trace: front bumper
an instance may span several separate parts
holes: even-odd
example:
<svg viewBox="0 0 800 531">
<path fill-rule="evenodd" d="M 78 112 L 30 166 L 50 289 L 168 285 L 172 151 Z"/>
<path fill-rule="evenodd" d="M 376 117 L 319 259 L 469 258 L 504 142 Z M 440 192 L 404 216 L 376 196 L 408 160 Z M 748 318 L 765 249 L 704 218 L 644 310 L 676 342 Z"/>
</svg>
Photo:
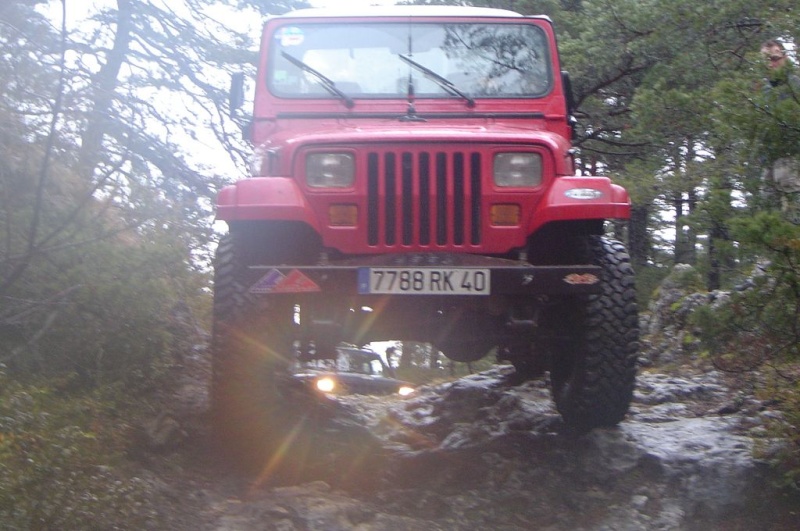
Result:
<svg viewBox="0 0 800 531">
<path fill-rule="evenodd" d="M 303 294 L 360 295 L 426 296 L 493 295 L 583 295 L 597 293 L 601 290 L 601 267 L 587 264 L 547 266 L 534 266 L 526 262 L 472 255 L 442 254 L 398 254 L 352 259 L 328 265 L 304 266 L 255 266 L 250 268 L 250 293 L 261 295 Z M 456 292 L 449 289 L 453 283 L 442 282 L 435 285 L 436 289 L 408 289 L 390 293 L 374 291 L 375 286 L 370 286 L 370 270 L 384 270 L 417 272 L 422 283 L 452 272 L 469 276 L 469 272 L 486 272 L 487 286 L 477 293 L 461 290 Z"/>
</svg>

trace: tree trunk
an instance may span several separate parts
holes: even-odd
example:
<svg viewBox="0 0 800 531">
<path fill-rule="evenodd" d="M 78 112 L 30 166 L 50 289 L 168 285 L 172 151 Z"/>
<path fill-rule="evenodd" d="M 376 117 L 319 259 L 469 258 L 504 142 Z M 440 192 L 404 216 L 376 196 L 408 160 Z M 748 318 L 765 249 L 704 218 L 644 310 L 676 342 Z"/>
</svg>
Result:
<svg viewBox="0 0 800 531">
<path fill-rule="evenodd" d="M 685 250 L 687 258 L 689 264 L 697 264 L 697 232 L 694 226 L 690 224 L 687 226 L 686 239 L 686 248 Z M 688 192 L 688 204 L 687 208 L 689 216 L 695 213 L 698 200 L 697 199 L 697 192 L 691 187 Z"/>
<path fill-rule="evenodd" d="M 631 217 L 628 226 L 628 248 L 631 258 L 632 263 L 635 269 L 642 269 L 646 267 L 650 256 L 650 248 L 651 244 L 648 233 L 649 205 L 632 205 L 631 212 Z"/>
<path fill-rule="evenodd" d="M 715 229 L 713 229 L 710 235 L 708 244 L 709 270 L 707 276 L 707 289 L 710 291 L 720 289 L 721 285 L 721 277 L 720 264 L 715 244 Z"/>
<path fill-rule="evenodd" d="M 675 215 L 675 231 L 674 254 L 674 264 L 686 263 L 686 240 L 683 227 L 684 209 L 684 201 L 681 193 L 677 192 L 673 198 L 673 204 Z"/>
<path fill-rule="evenodd" d="M 109 117 L 113 111 L 113 105 L 122 65 L 126 62 L 132 35 L 132 0 L 117 0 L 117 11 L 116 28 L 113 46 L 108 53 L 106 61 L 93 78 L 91 108 L 88 115 L 86 127 L 81 137 L 81 146 L 79 154 L 79 166 L 82 173 L 91 179 L 95 169 L 101 159 L 103 139 L 110 122 Z"/>
</svg>

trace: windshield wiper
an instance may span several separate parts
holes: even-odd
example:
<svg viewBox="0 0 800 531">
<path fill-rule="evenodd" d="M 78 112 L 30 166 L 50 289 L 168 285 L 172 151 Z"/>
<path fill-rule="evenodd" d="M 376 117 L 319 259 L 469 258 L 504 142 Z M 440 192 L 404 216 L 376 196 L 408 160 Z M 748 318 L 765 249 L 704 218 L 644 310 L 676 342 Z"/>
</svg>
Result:
<svg viewBox="0 0 800 531">
<path fill-rule="evenodd" d="M 469 108 L 474 107 L 475 103 L 474 99 L 469 96 L 465 93 L 457 88 L 452 82 L 439 74 L 431 70 L 407 56 L 399 53 L 398 57 L 409 65 L 423 73 L 427 77 L 433 81 L 443 89 L 450 94 L 458 96 L 465 100 Z"/>
<path fill-rule="evenodd" d="M 339 97 L 343 101 L 348 109 L 352 108 L 355 105 L 353 99 L 345 93 L 336 87 L 335 82 L 328 78 L 320 72 L 307 64 L 282 50 L 281 55 L 290 62 L 302 70 L 315 77 L 328 92 Z"/>
</svg>

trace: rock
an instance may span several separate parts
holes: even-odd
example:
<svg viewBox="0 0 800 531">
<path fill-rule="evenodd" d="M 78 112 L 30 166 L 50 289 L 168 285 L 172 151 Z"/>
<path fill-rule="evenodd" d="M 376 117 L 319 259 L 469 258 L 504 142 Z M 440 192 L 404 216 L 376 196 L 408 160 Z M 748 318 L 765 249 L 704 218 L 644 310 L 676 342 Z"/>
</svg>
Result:
<svg viewBox="0 0 800 531">
<path fill-rule="evenodd" d="M 669 423 L 648 424 L 625 423 L 610 443 L 602 437 L 611 435 L 600 432 L 594 435 L 601 455 L 611 457 L 606 459 L 612 463 L 619 458 L 615 452 L 625 452 L 627 460 L 632 455 L 640 454 L 637 467 L 645 460 L 658 471 L 659 479 L 668 486 L 672 497 L 681 501 L 682 509 L 688 514 L 693 515 L 708 511 L 714 514 L 720 514 L 728 509 L 742 504 L 747 494 L 755 487 L 764 483 L 764 465 L 755 460 L 752 453 L 753 443 L 749 438 L 735 435 L 736 419 L 712 417 L 675 420 Z M 623 437 L 629 444 L 628 452 L 619 441 L 617 437 Z M 608 467 L 601 458 L 596 464 L 601 471 Z"/>
<path fill-rule="evenodd" d="M 138 432 L 137 440 L 139 448 L 135 448 L 131 451 L 141 455 L 145 452 L 154 452 L 159 453 L 174 450 L 186 441 L 188 435 L 176 418 L 169 411 L 162 411 L 158 416 L 143 423 Z"/>
<path fill-rule="evenodd" d="M 225 506 L 217 508 L 225 513 L 213 527 L 214 531 L 250 531 L 254 529 L 264 529 L 286 531 L 436 531 L 444 529 L 432 522 L 402 515 L 395 515 L 382 512 L 369 503 L 352 498 L 345 493 L 332 490 L 326 483 L 317 481 L 307 484 L 261 491 L 257 491 L 244 501 L 227 499 Z"/>
<path fill-rule="evenodd" d="M 723 373 L 683 370 L 678 374 L 659 373 L 658 364 L 670 355 L 680 367 L 691 353 L 681 339 L 686 318 L 705 299 L 710 305 L 725 298 L 718 292 L 701 297 L 678 296 L 679 283 L 667 284 L 666 297 L 659 307 L 660 334 L 648 336 L 650 368 L 639 375 L 631 411 L 619 427 L 597 430 L 577 439 L 567 433 L 553 404 L 546 380 L 532 380 L 520 385 L 510 385 L 511 366 L 500 366 L 450 383 L 421 387 L 413 398 L 341 397 L 335 415 L 322 426 L 328 451 L 360 459 L 353 442 L 370 437 L 381 452 L 380 463 L 360 468 L 359 474 L 371 475 L 370 489 L 349 490 L 333 481 L 317 481 L 277 488 L 253 486 L 225 495 L 216 476 L 191 501 L 203 509 L 185 528 L 233 531 L 256 529 L 293 531 L 308 530 L 392 531 L 396 530 L 589 531 L 727 531 L 800 529 L 800 498 L 774 486 L 779 478 L 766 460 L 786 450 L 785 444 L 768 439 L 767 422 L 781 418 L 771 403 L 755 400 L 750 393 L 729 390 Z M 352 470 L 340 460 L 333 471 L 343 475 Z M 754 456 L 755 436 L 759 435 L 758 456 Z M 164 420 L 153 425 L 170 425 Z"/>
<path fill-rule="evenodd" d="M 383 507 L 408 514 L 425 508 L 420 516 L 434 519 L 449 529 L 528 529 L 520 521 L 541 523 L 541 529 L 686 529 L 695 521 L 719 518 L 746 508 L 754 492 L 765 492 L 771 472 L 768 466 L 753 456 L 753 440 L 739 433 L 743 416 L 734 412 L 724 417 L 715 414 L 704 416 L 702 412 L 715 411 L 714 404 L 730 403 L 732 398 L 716 372 L 680 377 L 649 373 L 641 376 L 630 417 L 617 428 L 596 431 L 576 440 L 560 432 L 560 420 L 541 381 L 511 388 L 505 386 L 503 367 L 440 388 L 428 389 L 415 399 L 393 404 L 386 413 L 405 428 L 382 432 L 395 449 L 394 468 L 378 497 Z M 426 447 L 412 447 L 405 443 L 411 430 L 427 441 Z M 469 523 L 458 516 L 465 503 L 470 503 Z"/>
</svg>

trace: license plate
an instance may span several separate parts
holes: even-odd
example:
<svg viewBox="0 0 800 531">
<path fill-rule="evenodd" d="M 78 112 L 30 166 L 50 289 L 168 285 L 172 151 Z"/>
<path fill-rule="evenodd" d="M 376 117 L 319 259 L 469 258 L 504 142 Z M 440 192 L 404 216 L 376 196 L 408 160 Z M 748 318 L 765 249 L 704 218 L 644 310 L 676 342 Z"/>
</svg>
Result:
<svg viewBox="0 0 800 531">
<path fill-rule="evenodd" d="M 483 268 L 429 268 L 360 268 L 358 286 L 360 294 L 395 294 L 418 295 L 490 295 L 490 270 Z"/>
</svg>

